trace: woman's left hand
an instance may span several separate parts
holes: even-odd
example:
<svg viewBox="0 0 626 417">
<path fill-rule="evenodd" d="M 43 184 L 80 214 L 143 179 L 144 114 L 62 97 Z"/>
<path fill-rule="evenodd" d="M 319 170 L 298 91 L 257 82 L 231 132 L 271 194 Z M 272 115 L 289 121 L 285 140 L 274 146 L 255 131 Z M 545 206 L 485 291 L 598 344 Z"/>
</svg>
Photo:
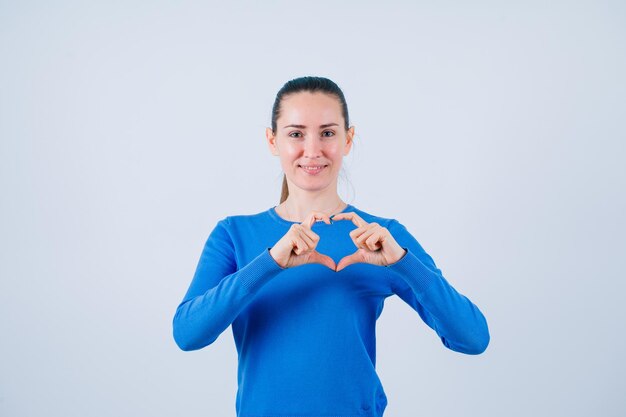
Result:
<svg viewBox="0 0 626 417">
<path fill-rule="evenodd" d="M 406 254 L 406 250 L 399 245 L 387 229 L 374 222 L 370 223 L 365 222 L 360 216 L 353 212 L 335 214 L 332 218 L 333 222 L 337 220 L 350 220 L 359 227 L 350 232 L 350 237 L 358 248 L 356 252 L 341 259 L 336 268 L 336 273 L 350 265 L 356 263 L 365 263 L 382 266 L 387 266 L 398 261 Z"/>
</svg>

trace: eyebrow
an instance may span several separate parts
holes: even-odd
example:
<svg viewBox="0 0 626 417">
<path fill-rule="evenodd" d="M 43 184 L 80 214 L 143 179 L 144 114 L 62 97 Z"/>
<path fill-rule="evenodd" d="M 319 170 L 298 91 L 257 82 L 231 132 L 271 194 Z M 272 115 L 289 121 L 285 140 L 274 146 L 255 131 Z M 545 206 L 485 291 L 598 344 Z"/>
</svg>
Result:
<svg viewBox="0 0 626 417">
<path fill-rule="evenodd" d="M 283 129 L 290 128 L 290 127 L 303 129 L 307 127 L 303 125 L 289 124 L 291 125 L 284 126 Z M 330 123 L 326 124 L 323 124 L 318 127 L 323 128 L 324 128 L 332 126 L 340 126 L 336 123 Z"/>
</svg>

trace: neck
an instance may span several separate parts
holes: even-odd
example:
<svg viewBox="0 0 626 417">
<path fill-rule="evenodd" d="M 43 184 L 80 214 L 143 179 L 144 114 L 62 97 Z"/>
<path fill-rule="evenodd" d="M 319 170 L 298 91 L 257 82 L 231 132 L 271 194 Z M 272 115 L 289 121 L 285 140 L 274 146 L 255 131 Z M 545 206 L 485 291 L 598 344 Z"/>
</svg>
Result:
<svg viewBox="0 0 626 417">
<path fill-rule="evenodd" d="M 286 200 L 277 207 L 282 217 L 290 221 L 298 222 L 302 222 L 307 215 L 312 211 L 316 211 L 324 213 L 330 216 L 342 211 L 346 206 L 337 193 L 337 181 L 333 182 L 324 188 L 313 190 L 309 190 L 298 187 L 293 184 L 287 179 L 289 194 Z"/>
<path fill-rule="evenodd" d="M 287 219 L 291 221 L 302 222 L 307 215 L 312 211 L 316 211 L 324 213 L 330 216 L 342 211 L 346 206 L 346 202 L 345 204 L 337 194 L 331 199 L 328 198 L 324 199 L 319 198 L 309 200 L 297 199 L 290 195 L 281 205 L 284 210 L 284 214 Z"/>
</svg>

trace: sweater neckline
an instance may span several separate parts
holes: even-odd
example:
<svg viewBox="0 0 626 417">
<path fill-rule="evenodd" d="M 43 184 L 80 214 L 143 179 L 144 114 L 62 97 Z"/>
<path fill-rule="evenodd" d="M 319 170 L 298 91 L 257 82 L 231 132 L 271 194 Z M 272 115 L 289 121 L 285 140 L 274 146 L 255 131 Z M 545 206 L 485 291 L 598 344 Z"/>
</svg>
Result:
<svg viewBox="0 0 626 417">
<path fill-rule="evenodd" d="M 301 222 L 290 221 L 283 218 L 279 216 L 275 209 L 276 207 L 275 205 L 268 210 L 269 215 L 276 221 L 277 221 L 282 224 L 289 225 L 300 223 Z M 346 212 L 350 211 L 354 211 L 354 207 L 350 204 L 348 203 L 346 207 L 341 211 L 336 213 L 337 214 Z M 318 221 L 313 224 L 314 225 L 320 223 L 327 224 L 322 221 Z"/>
</svg>

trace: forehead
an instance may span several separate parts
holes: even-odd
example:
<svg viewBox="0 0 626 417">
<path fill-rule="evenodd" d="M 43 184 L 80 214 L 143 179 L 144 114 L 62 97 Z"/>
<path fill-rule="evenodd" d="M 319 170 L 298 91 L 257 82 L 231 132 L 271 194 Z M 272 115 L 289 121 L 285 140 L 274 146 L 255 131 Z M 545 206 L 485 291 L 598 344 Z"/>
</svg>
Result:
<svg viewBox="0 0 626 417">
<path fill-rule="evenodd" d="M 307 91 L 303 91 L 285 96 L 281 103 L 280 115 L 278 121 L 282 124 L 302 124 L 307 126 L 316 124 L 335 123 L 341 124 L 343 120 L 341 106 L 337 97 L 329 94 L 318 92 L 312 93 Z"/>
</svg>

